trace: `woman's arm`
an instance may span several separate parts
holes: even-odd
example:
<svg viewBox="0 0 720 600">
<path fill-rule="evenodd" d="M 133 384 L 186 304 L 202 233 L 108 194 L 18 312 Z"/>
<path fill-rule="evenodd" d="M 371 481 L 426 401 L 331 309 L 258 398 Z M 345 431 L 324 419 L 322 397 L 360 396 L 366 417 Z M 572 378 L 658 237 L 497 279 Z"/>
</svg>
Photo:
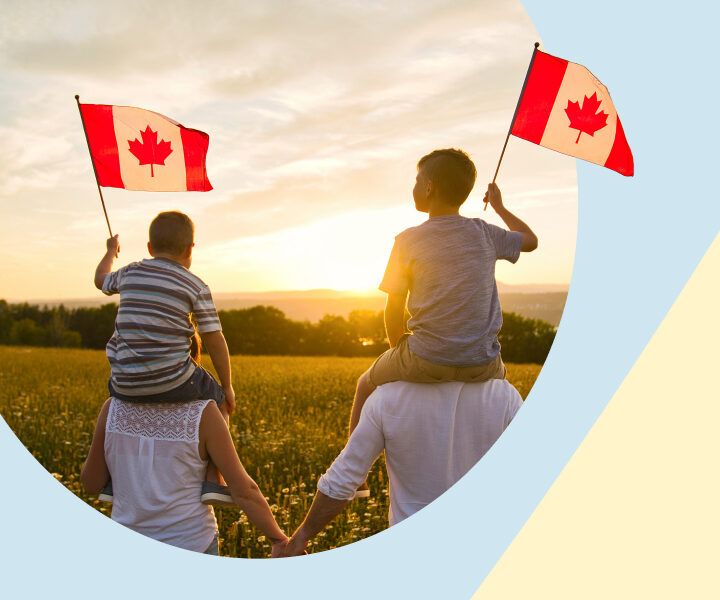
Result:
<svg viewBox="0 0 720 600">
<path fill-rule="evenodd" d="M 268 504 L 256 483 L 248 474 L 241 463 L 234 446 L 227 426 L 215 402 L 210 402 L 204 410 L 200 424 L 200 455 L 205 459 L 207 455 L 222 474 L 229 488 L 233 500 L 246 514 L 250 522 L 258 528 L 269 539 L 273 546 L 273 556 L 277 555 L 287 542 L 288 538 L 276 523 Z"/>
<path fill-rule="evenodd" d="M 105 431 L 107 416 L 109 411 L 110 399 L 107 399 L 103 405 L 98 416 L 88 456 L 81 469 L 80 478 L 86 493 L 94 494 L 100 492 L 107 483 L 110 477 L 105 458 L 104 451 Z"/>
</svg>

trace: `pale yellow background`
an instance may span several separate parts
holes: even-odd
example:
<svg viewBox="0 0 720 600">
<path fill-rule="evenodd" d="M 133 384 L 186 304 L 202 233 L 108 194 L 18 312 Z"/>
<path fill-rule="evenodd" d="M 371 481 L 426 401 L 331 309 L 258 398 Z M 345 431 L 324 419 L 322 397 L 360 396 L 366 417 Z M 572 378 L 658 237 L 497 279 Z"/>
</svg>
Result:
<svg viewBox="0 0 720 600">
<path fill-rule="evenodd" d="M 720 319 L 717 312 L 720 305 L 720 235 L 711 247 L 651 341 L 579 449 L 492 572 L 472 598 L 476 600 L 491 598 L 551 598 L 555 599 L 662 598 L 720 598 L 718 578 L 720 527 L 720 461 Z"/>
</svg>

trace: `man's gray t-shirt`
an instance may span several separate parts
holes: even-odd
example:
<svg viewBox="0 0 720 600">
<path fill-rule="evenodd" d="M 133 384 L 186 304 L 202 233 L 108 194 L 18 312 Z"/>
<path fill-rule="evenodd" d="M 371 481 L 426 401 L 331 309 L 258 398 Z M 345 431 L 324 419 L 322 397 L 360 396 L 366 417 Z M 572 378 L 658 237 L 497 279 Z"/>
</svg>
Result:
<svg viewBox="0 0 720 600">
<path fill-rule="evenodd" d="M 515 263 L 519 257 L 523 239 L 521 233 L 508 231 L 477 218 L 468 218 L 458 215 L 445 215 L 431 218 L 421 225 L 410 228 L 397 235 L 384 276 L 379 289 L 387 293 L 403 295 L 409 291 L 408 308 L 411 318 L 407 324 L 412 334 L 408 341 L 410 350 L 422 358 L 437 364 L 458 367 L 483 365 L 491 362 L 501 351 L 497 336 L 502 324 L 502 317 L 495 278 L 495 262 L 501 258 Z"/>
</svg>

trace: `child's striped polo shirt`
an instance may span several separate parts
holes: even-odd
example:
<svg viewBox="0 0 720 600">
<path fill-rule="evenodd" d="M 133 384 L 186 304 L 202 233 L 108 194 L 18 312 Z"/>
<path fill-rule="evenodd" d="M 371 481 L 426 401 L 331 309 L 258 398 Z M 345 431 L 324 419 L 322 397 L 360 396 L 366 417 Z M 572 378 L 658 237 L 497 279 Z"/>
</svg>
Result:
<svg viewBox="0 0 720 600">
<path fill-rule="evenodd" d="M 108 295 L 120 293 L 120 302 L 113 335 L 106 346 L 106 352 L 111 368 L 112 387 L 121 395 L 140 396 L 162 393 L 177 387 L 189 379 L 195 369 L 195 364 L 189 357 L 190 339 L 194 332 L 189 313 L 194 315 L 199 333 L 204 333 L 222 330 L 209 288 L 205 283 L 180 264 L 164 258 L 152 258 L 130 264 L 106 276 L 101 290 Z"/>
</svg>

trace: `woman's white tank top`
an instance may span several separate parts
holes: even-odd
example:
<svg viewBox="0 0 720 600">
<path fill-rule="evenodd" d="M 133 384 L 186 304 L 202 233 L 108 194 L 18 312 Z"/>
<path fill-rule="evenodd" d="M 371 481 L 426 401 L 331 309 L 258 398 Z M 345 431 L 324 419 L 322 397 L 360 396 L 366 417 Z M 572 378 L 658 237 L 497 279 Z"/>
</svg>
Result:
<svg viewBox="0 0 720 600">
<path fill-rule="evenodd" d="M 200 417 L 210 399 L 178 403 L 158 403 L 152 404 L 130 403 L 112 398 L 107 419 L 104 449 L 106 462 L 112 479 L 113 495 L 112 519 L 151 538 L 185 549 L 204 552 L 217 532 L 217 523 L 212 508 L 201 503 L 200 499 L 202 482 L 205 478 L 208 461 L 201 459 L 198 448 Z"/>
</svg>

